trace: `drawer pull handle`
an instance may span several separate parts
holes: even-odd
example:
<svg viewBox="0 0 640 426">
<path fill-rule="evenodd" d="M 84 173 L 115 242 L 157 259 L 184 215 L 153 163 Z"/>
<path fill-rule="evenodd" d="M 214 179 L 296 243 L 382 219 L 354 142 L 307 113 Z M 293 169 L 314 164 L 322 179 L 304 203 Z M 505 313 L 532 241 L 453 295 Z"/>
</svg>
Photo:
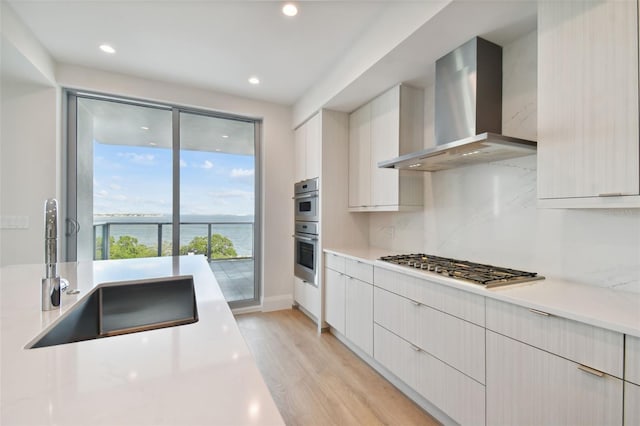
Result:
<svg viewBox="0 0 640 426">
<path fill-rule="evenodd" d="M 411 302 L 414 306 L 419 307 L 421 304 L 422 303 L 412 300 L 411 301 Z"/>
<path fill-rule="evenodd" d="M 620 192 L 614 192 L 612 193 L 602 193 L 598 194 L 598 197 L 616 197 L 624 195 Z"/>
<path fill-rule="evenodd" d="M 604 373 L 600 371 L 581 364 L 579 364 L 577 368 L 587 373 L 594 375 L 598 377 L 604 377 L 605 373 Z"/>
<path fill-rule="evenodd" d="M 412 344 L 410 344 L 411 348 L 416 352 L 420 352 L 422 351 L 421 348 L 418 347 Z"/>
<path fill-rule="evenodd" d="M 552 315 L 546 312 L 545 312 L 530 308 L 529 311 L 532 313 L 539 315 L 548 317 Z"/>
</svg>

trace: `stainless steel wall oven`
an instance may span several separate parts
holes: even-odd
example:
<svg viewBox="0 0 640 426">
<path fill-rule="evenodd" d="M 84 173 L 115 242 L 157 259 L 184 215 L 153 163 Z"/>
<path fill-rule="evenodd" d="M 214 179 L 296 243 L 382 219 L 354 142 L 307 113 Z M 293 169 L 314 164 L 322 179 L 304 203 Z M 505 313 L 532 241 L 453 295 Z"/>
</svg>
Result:
<svg viewBox="0 0 640 426">
<path fill-rule="evenodd" d="M 294 244 L 295 259 L 294 270 L 295 276 L 314 286 L 318 287 L 319 248 L 318 222 L 312 222 L 296 221 L 295 225 Z"/>
<path fill-rule="evenodd" d="M 318 287 L 319 249 L 319 217 L 318 178 L 314 178 L 296 183 L 294 187 L 295 223 L 294 246 L 295 260 L 294 267 L 294 272 L 295 276 L 312 285 Z"/>
<path fill-rule="evenodd" d="M 296 183 L 294 189 L 295 221 L 306 221 L 317 222 L 319 219 L 319 210 L 318 179 L 314 178 Z"/>
</svg>

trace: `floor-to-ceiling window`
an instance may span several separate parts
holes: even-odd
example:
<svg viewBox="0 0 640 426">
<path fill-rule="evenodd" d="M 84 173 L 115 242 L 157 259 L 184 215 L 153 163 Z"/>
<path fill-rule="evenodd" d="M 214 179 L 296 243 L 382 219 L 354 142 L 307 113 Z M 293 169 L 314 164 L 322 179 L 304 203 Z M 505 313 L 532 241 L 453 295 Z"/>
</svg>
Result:
<svg viewBox="0 0 640 426">
<path fill-rule="evenodd" d="M 258 172 L 259 122 L 251 119 L 165 105 L 67 92 L 68 114 L 66 260 L 110 259 L 194 254 L 206 257 L 228 301 L 235 307 L 253 304 L 259 300 L 259 231 L 256 219 L 259 211 Z"/>
</svg>

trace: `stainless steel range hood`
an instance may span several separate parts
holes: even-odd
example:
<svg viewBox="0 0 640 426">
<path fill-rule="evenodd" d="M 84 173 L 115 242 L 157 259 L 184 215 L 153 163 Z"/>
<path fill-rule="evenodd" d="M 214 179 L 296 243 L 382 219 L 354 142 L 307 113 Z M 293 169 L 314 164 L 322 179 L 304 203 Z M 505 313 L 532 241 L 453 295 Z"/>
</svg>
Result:
<svg viewBox="0 0 640 426">
<path fill-rule="evenodd" d="M 435 126 L 436 146 L 425 150 L 400 156 L 391 160 L 379 162 L 377 167 L 409 170 L 435 171 L 475 164 L 507 159 L 534 154 L 537 146 L 536 142 L 501 135 L 502 113 L 502 47 L 477 37 L 436 61 L 435 106 Z"/>
</svg>

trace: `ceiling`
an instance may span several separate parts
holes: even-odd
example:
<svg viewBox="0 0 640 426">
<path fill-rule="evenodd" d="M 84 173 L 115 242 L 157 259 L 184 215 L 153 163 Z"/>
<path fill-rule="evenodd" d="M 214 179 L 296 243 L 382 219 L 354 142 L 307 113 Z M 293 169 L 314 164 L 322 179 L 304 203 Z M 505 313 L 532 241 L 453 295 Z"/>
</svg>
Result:
<svg viewBox="0 0 640 426">
<path fill-rule="evenodd" d="M 410 1 L 393 0 L 351 1 L 343 0 L 297 1 L 299 12 L 295 18 L 286 17 L 281 13 L 282 1 L 210 0 L 198 1 L 176 0 L 165 1 L 133 0 L 7 0 L 10 5 L 57 62 L 78 65 L 209 89 L 237 95 L 289 105 L 293 104 L 340 60 L 360 37 L 376 32 L 383 34 L 389 29 L 380 23 L 391 7 L 395 13 L 414 13 L 416 4 L 428 4 L 430 0 Z M 97 46 L 109 42 L 117 51 L 112 55 L 103 53 Z M 256 75 L 262 82 L 254 87 L 248 83 L 248 77 Z"/>
</svg>

